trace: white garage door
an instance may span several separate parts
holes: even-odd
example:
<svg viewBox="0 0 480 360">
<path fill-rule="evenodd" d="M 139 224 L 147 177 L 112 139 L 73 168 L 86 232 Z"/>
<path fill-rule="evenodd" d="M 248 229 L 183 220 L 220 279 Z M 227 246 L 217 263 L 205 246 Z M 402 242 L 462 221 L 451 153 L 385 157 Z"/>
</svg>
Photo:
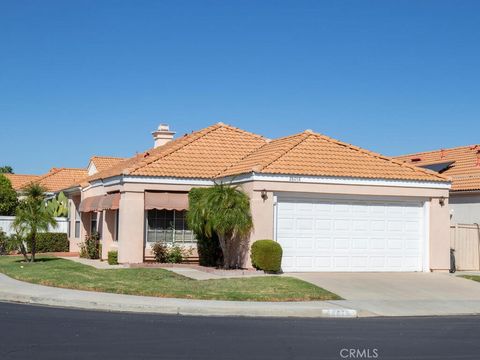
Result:
<svg viewBox="0 0 480 360">
<path fill-rule="evenodd" d="M 422 271 L 422 255 L 424 251 L 423 206 L 422 202 L 404 202 L 333 199 L 318 200 L 294 198 L 278 198 L 277 206 L 276 236 L 283 249 L 282 271 Z"/>
</svg>

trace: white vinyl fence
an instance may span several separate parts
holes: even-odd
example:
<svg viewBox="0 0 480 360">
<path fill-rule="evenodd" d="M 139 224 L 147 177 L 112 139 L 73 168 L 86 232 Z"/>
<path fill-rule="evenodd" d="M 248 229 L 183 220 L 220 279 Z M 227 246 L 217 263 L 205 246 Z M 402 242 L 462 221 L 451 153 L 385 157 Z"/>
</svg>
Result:
<svg viewBox="0 0 480 360">
<path fill-rule="evenodd" d="M 12 228 L 12 224 L 14 219 L 14 216 L 0 216 L 0 227 L 7 235 L 11 235 L 14 232 Z M 52 232 L 56 232 L 67 233 L 68 227 L 68 222 L 67 218 L 59 217 L 56 218 L 57 222 L 57 227 L 55 228 L 50 228 L 49 231 Z"/>
</svg>

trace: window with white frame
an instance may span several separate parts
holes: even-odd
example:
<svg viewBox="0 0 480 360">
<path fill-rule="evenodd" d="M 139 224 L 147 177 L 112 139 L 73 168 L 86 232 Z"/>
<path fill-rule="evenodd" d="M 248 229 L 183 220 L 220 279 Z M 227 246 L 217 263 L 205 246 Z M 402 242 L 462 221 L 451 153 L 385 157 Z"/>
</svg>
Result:
<svg viewBox="0 0 480 360">
<path fill-rule="evenodd" d="M 80 238 L 80 213 L 78 208 L 76 205 L 75 210 L 75 224 L 74 233 L 76 239 Z"/>
<path fill-rule="evenodd" d="M 160 210 L 155 209 L 147 211 L 147 242 L 152 243 L 162 241 L 160 242 L 175 243 L 191 243 L 196 242 L 193 232 L 188 227 L 186 219 L 186 211 L 170 210 Z"/>
<path fill-rule="evenodd" d="M 119 209 L 115 210 L 115 231 L 113 239 L 113 241 L 118 241 L 119 235 Z"/>
<path fill-rule="evenodd" d="M 90 235 L 98 234 L 98 228 L 97 213 L 93 212 L 91 213 L 90 230 Z"/>
</svg>

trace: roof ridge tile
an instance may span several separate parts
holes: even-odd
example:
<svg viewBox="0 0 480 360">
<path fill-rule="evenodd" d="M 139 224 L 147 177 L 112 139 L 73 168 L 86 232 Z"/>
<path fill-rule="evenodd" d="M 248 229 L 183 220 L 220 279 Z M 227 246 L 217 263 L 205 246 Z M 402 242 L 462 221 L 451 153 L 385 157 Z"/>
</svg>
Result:
<svg viewBox="0 0 480 360">
<path fill-rule="evenodd" d="M 449 177 L 441 175 L 436 172 L 426 169 L 425 169 L 399 161 L 393 158 L 362 148 L 330 137 L 323 134 L 314 133 L 312 134 L 322 138 L 326 140 L 349 148 L 379 159 L 392 162 L 393 163 L 400 166 L 405 166 L 414 171 L 419 171 L 431 175 L 435 176 L 448 182 Z"/>
<path fill-rule="evenodd" d="M 277 161 L 282 157 L 287 154 L 306 140 L 309 136 L 313 134 L 313 132 L 308 132 L 306 131 L 301 133 L 292 135 L 291 138 L 298 136 L 300 139 L 296 142 L 290 147 L 279 155 L 275 157 L 275 158 L 264 165 L 263 165 L 261 170 L 262 170 L 271 165 Z"/>
<path fill-rule="evenodd" d="M 150 156 L 145 157 L 136 164 L 133 164 L 139 166 L 133 166 L 123 170 L 121 174 L 127 175 L 153 162 L 166 157 L 166 156 L 170 155 L 191 143 L 220 128 L 226 126 L 224 125 L 216 124 L 209 127 L 199 130 L 196 132 L 187 135 L 189 141 L 180 142 L 181 140 L 185 140 L 185 136 L 177 139 L 179 142 L 173 146 L 164 153 L 160 151 L 158 156 Z M 162 146 L 170 145 L 172 143 L 168 143 Z M 148 151 L 144 153 L 148 153 Z"/>
<path fill-rule="evenodd" d="M 471 149 L 475 147 L 476 146 L 480 146 L 480 144 L 473 144 L 469 145 L 459 146 L 447 148 L 439 148 L 441 149 L 423 151 L 415 153 L 409 153 L 396 156 L 393 157 L 398 158 L 404 158 L 414 156 L 418 156 L 428 154 L 432 154 L 439 153 L 442 151 L 452 151 L 459 150 L 467 148 Z"/>
</svg>

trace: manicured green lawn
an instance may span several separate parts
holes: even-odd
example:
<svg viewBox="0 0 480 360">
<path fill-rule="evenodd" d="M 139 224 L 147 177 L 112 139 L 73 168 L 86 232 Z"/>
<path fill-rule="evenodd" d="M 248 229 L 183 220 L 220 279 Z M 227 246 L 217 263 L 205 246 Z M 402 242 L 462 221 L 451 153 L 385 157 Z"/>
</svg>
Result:
<svg viewBox="0 0 480 360">
<path fill-rule="evenodd" d="M 40 257 L 34 264 L 24 263 L 21 257 L 0 256 L 0 272 L 16 279 L 33 283 L 65 288 L 149 296 L 202 299 L 268 301 L 297 301 L 320 300 L 336 300 L 341 298 L 336 295 L 306 282 L 294 278 L 274 276 L 197 281 L 171 272 L 166 270 L 157 268 L 101 270 L 71 261 L 53 257 Z"/>
</svg>

